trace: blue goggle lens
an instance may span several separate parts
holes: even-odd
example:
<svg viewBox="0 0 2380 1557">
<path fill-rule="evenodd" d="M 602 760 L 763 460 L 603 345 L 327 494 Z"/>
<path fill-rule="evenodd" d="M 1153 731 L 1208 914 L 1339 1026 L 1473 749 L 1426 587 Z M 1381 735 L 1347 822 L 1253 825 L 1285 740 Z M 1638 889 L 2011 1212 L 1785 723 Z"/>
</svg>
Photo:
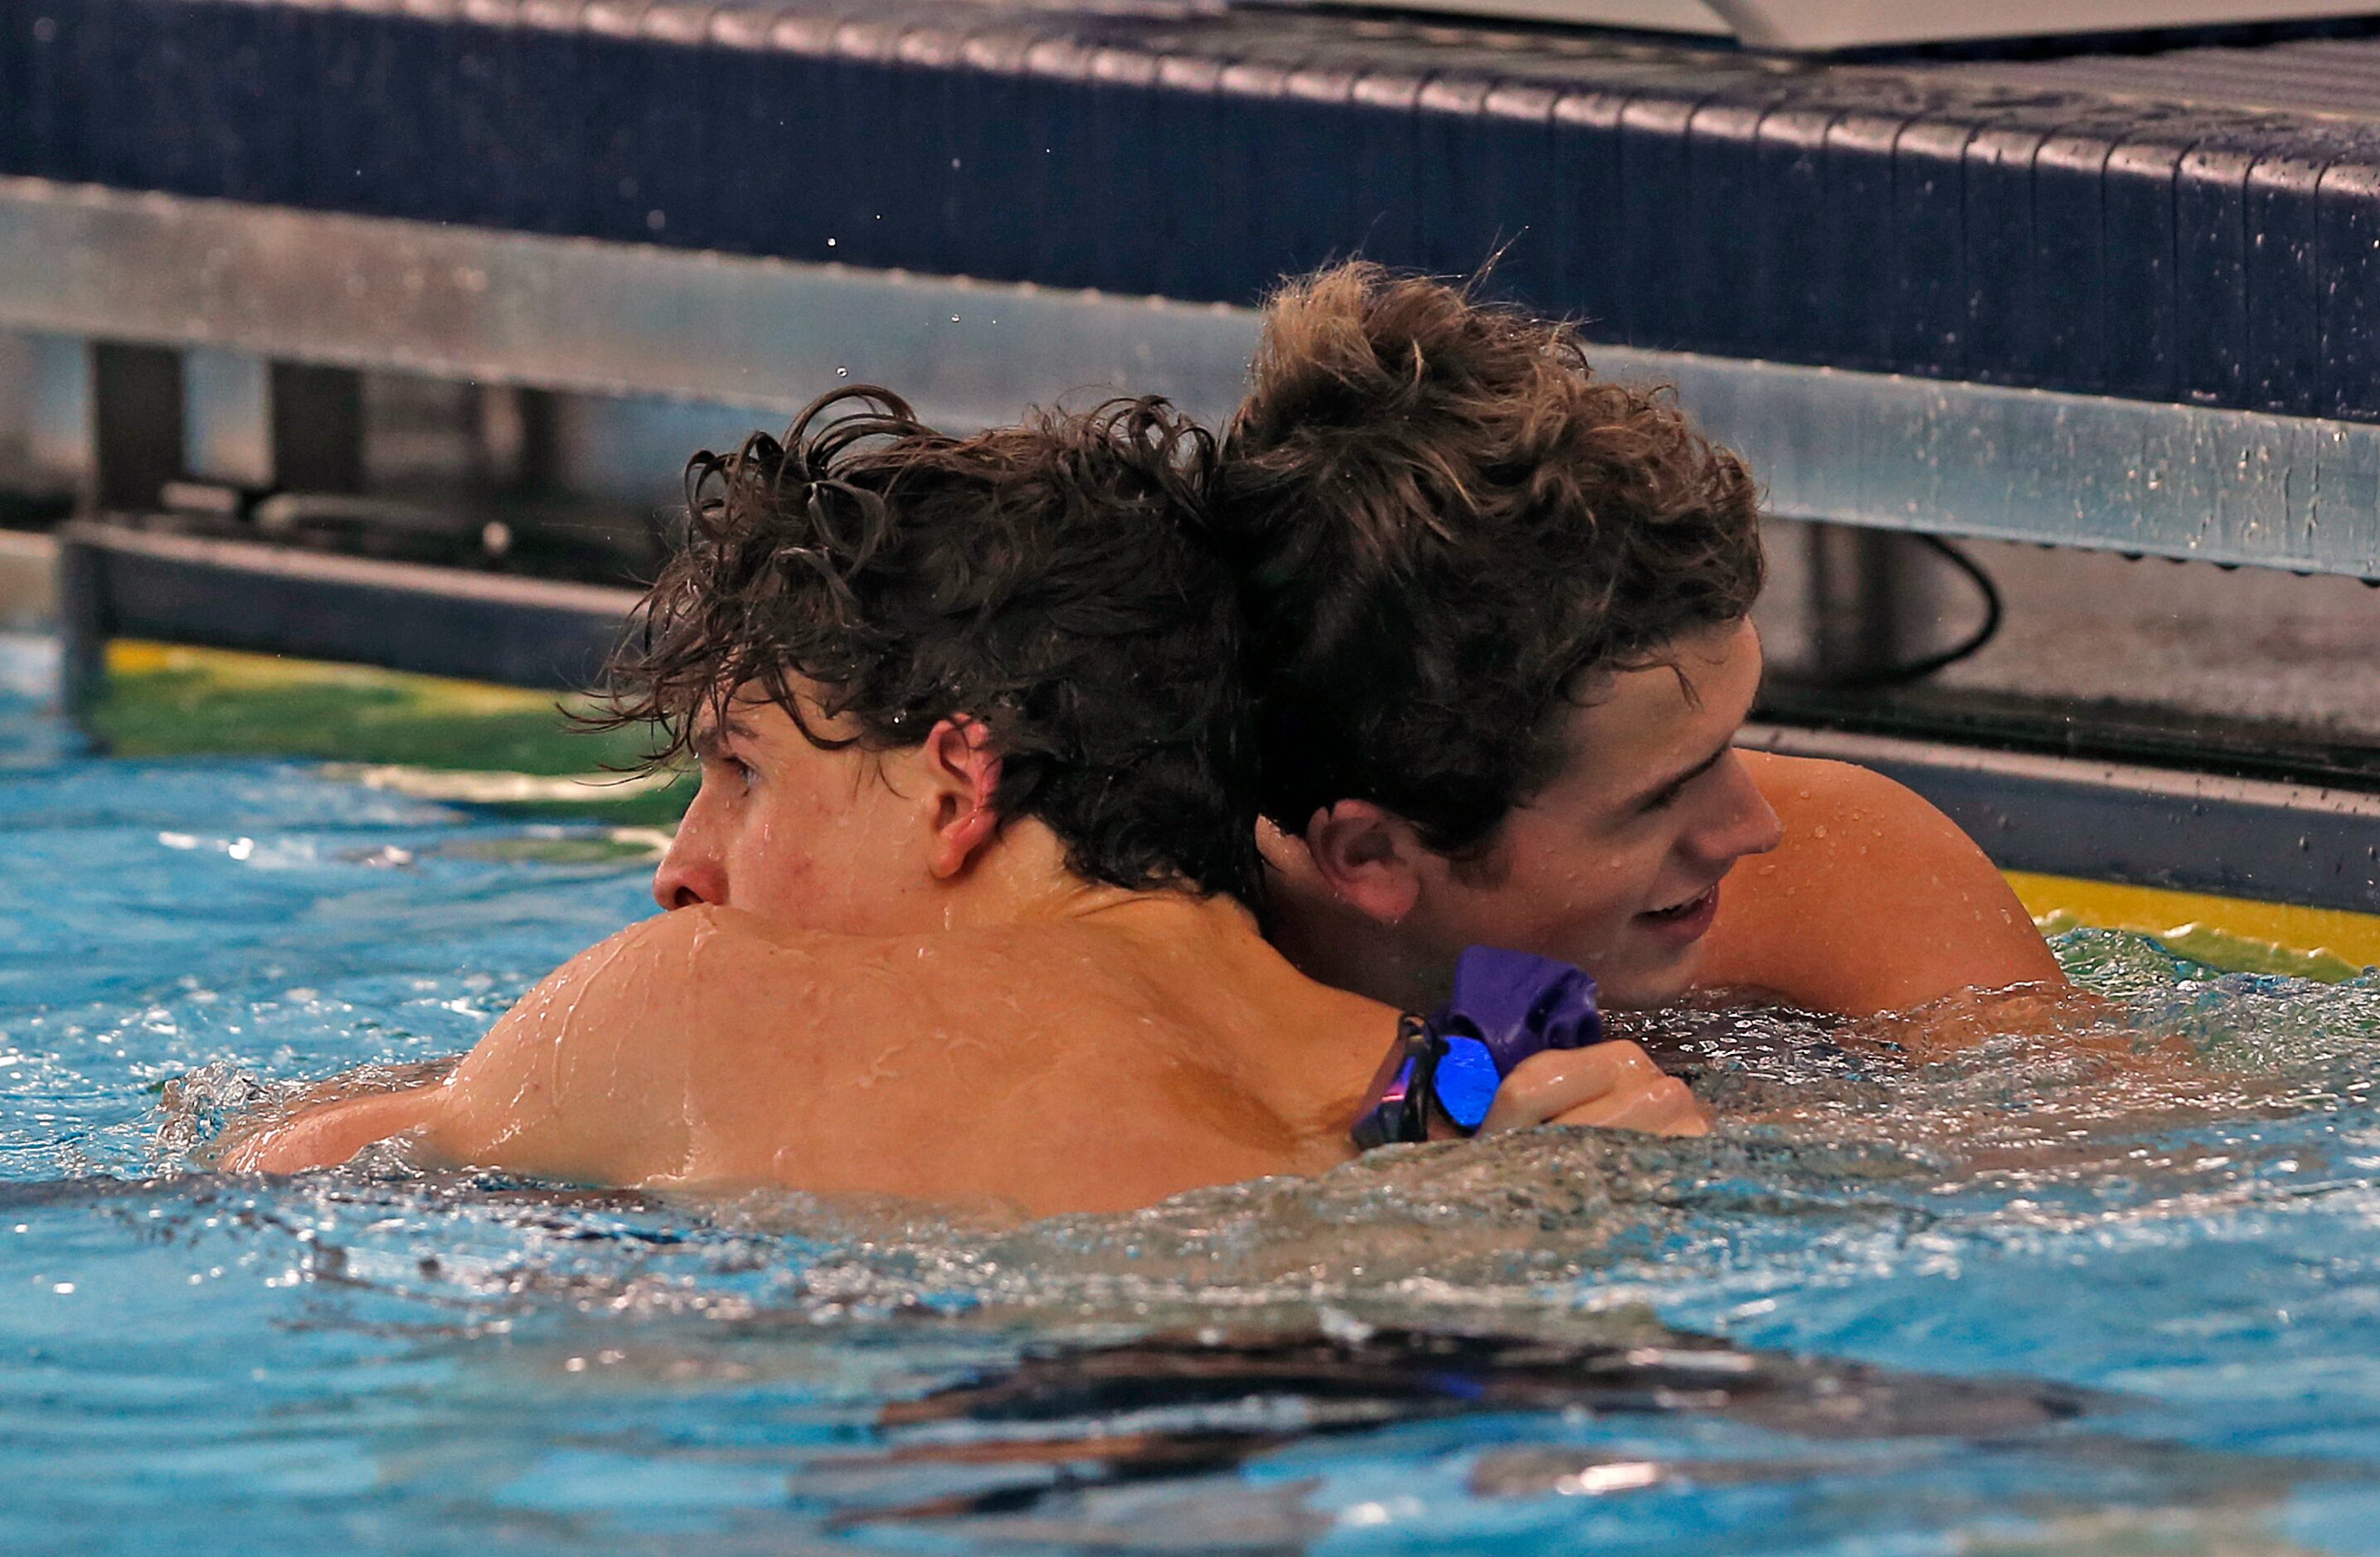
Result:
<svg viewBox="0 0 2380 1557">
<path fill-rule="evenodd" d="M 1456 1036 L 1445 1039 L 1446 1049 L 1436 1064 L 1432 1086 L 1440 1107 L 1451 1120 L 1466 1130 L 1476 1130 L 1485 1120 L 1502 1080 L 1492 1054 L 1485 1044 L 1471 1038 Z"/>
</svg>

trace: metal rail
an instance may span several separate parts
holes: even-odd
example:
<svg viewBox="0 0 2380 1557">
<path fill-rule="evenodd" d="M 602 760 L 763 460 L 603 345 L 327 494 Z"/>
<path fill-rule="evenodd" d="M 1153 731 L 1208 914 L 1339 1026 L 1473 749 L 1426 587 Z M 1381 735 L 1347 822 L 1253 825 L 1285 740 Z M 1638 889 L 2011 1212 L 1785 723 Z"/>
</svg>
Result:
<svg viewBox="0 0 2380 1557">
<path fill-rule="evenodd" d="M 1243 308 L 911 274 L 0 179 L 0 329 L 227 350 L 265 357 L 598 392 L 657 393 L 784 413 L 836 383 L 883 381 L 951 426 L 1009 420 L 1031 402 L 1123 391 L 1163 394 L 1209 419 L 1226 416 L 1240 395 L 1259 319 Z M 1609 376 L 1675 385 L 1682 404 L 1753 464 L 1780 513 L 1875 527 L 2041 542 L 2366 577 L 2380 576 L 2380 425 L 1602 345 L 1596 359 Z"/>
<path fill-rule="evenodd" d="M 1248 310 L 596 241 L 0 177 L 0 329 L 186 347 L 213 347 L 264 357 L 605 393 L 674 396 L 785 412 L 840 382 L 882 381 L 952 421 L 1012 420 L 1028 401 L 1087 389 L 1162 394 L 1212 416 L 1236 404 L 1257 324 Z"/>
</svg>

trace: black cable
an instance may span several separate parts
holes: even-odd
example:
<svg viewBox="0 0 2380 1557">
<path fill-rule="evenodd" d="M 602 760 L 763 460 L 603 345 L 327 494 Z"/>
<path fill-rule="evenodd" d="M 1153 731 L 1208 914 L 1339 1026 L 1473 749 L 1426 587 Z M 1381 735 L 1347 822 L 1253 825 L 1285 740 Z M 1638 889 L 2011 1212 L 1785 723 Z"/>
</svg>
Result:
<svg viewBox="0 0 2380 1557">
<path fill-rule="evenodd" d="M 1906 685 L 1974 655 L 1998 634 L 2004 616 L 2003 600 L 1996 583 L 1983 566 L 1949 540 L 1937 536 L 1921 534 L 1910 537 L 1945 558 L 1975 586 L 1985 610 L 1984 621 L 1969 636 L 1950 647 L 1901 664 L 1840 678 L 1837 684 L 1867 688 Z"/>
</svg>

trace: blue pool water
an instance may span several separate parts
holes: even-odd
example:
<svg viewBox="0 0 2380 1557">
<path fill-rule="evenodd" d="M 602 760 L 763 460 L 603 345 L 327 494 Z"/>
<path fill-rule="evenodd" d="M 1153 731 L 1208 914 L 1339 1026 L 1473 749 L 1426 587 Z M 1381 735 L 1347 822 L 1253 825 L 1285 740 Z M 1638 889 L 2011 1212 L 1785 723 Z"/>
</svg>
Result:
<svg viewBox="0 0 2380 1557">
<path fill-rule="evenodd" d="M 1705 1086 L 1735 1121 L 1710 1142 L 1657 1143 L 1560 1133 L 1381 1154 L 1322 1181 L 1217 1189 L 1143 1213 L 1002 1228 L 782 1195 L 710 1204 L 362 1172 L 275 1184 L 186 1172 L 187 1151 L 225 1110 L 282 1080 L 454 1052 L 556 960 L 648 910 L 643 863 L 603 859 L 586 835 L 502 821 L 334 780 L 301 764 L 93 760 L 39 711 L 45 651 L 0 644 L 0 1551 L 2359 1551 L 2380 1550 L 2380 989 L 2209 974 L 2134 938 L 2082 932 L 2059 947 L 2077 974 L 2204 1056 L 2180 1074 L 2142 1081 L 2011 1040 L 1908 1074 L 1852 1035 L 1779 1015 L 1708 1019 Z"/>
</svg>

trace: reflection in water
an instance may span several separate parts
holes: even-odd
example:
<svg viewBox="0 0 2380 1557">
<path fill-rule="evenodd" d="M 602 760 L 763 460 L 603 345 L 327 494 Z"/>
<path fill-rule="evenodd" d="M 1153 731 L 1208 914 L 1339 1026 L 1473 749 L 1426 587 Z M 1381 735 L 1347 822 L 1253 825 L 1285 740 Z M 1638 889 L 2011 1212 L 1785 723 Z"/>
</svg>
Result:
<svg viewBox="0 0 2380 1557">
<path fill-rule="evenodd" d="M 892 1441 L 877 1463 L 1023 1469 L 963 1492 L 952 1491 L 865 1517 L 909 1519 L 1018 1512 L 1092 1486 L 1216 1475 L 1285 1443 L 1466 1416 L 1549 1413 L 1576 1419 L 1702 1414 L 1806 1439 L 2001 1438 L 2071 1420 L 2090 1406 L 2087 1394 L 2052 1384 L 1939 1379 L 1743 1351 L 1706 1337 L 1672 1334 L 1607 1346 L 1371 1327 L 1330 1311 L 1322 1329 L 1161 1334 L 1101 1346 L 1034 1348 L 1014 1365 L 884 1408 L 879 1420 Z M 1541 1448 L 1490 1455 L 1472 1479 L 1475 1492 L 1497 1496 L 1567 1491 L 1630 1491 L 1693 1473 L 1682 1466 Z"/>
<path fill-rule="evenodd" d="M 885 1409 L 881 1420 L 892 1428 L 956 1420 L 1022 1425 L 1097 1418 L 1102 1422 L 1246 1413 L 1271 1417 L 1290 1403 L 1288 1416 L 1261 1430 L 1349 1431 L 1401 1421 L 1482 1412 L 1575 1411 L 1592 1414 L 1707 1412 L 1807 1436 L 1984 1436 L 2069 1420 L 2086 1410 L 2090 1395 L 2064 1386 L 1939 1379 L 1742 1350 L 1712 1338 L 1671 1333 L 1654 1344 L 1596 1346 L 1509 1336 L 1370 1328 L 1342 1315 L 1328 1330 L 1153 1335 L 1127 1343 L 1074 1350 L 1037 1347 L 1011 1369 Z"/>
<path fill-rule="evenodd" d="M 1614 1347 L 1366 1327 L 1326 1310 L 1320 1326 L 1029 1347 L 1021 1358 L 882 1409 L 879 1448 L 810 1460 L 791 1482 L 796 1497 L 833 1510 L 833 1528 L 920 1527 L 997 1547 L 1172 1551 L 1302 1550 L 1349 1523 L 1389 1522 L 1394 1498 L 1323 1516 L 1316 1499 L 1333 1460 L 1383 1453 L 1487 1512 L 1498 1504 L 1593 1500 L 1658 1547 L 1659 1534 L 1717 1500 L 1793 1496 L 1828 1520 L 1894 1523 L 1912 1494 L 1935 1518 L 2015 1519 L 2063 1533 L 2047 1546 L 2095 1551 L 2128 1533 L 2161 1532 L 2155 1551 L 2284 1551 L 2253 1528 L 2289 1491 L 2335 1477 L 2336 1468 L 2095 1431 L 2094 1413 L 2122 1413 L 2130 1403 L 2037 1381 L 1950 1379 L 1743 1350 L 1683 1334 Z"/>
</svg>

